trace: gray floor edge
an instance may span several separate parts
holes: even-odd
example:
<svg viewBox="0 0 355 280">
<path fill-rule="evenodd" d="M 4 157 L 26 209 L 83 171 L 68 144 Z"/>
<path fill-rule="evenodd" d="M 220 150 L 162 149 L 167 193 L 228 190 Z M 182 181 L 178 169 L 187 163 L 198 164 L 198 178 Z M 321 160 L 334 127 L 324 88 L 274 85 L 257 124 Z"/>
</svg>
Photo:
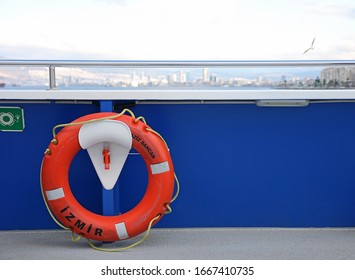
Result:
<svg viewBox="0 0 355 280">
<path fill-rule="evenodd" d="M 112 253 L 97 251 L 91 248 L 84 238 L 75 243 L 71 241 L 71 233 L 63 230 L 0 231 L 0 260 L 111 260 L 156 260 L 160 259 L 169 260 L 179 259 L 188 260 L 204 259 L 249 260 L 355 260 L 355 228 L 180 228 L 168 229 L 154 228 L 146 241 L 138 246 L 125 251 Z M 113 248 L 126 246 L 142 237 L 140 236 L 130 240 L 118 242 L 111 244 L 104 244 L 104 248 Z"/>
</svg>

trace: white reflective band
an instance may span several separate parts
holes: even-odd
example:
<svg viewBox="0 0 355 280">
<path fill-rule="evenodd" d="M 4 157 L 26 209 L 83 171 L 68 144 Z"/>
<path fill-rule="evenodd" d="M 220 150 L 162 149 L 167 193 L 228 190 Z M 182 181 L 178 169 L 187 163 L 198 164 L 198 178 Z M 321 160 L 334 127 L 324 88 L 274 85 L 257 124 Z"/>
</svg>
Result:
<svg viewBox="0 0 355 280">
<path fill-rule="evenodd" d="M 46 196 L 49 201 L 50 200 L 55 200 L 61 198 L 65 196 L 64 193 L 63 188 L 60 188 L 56 189 L 44 192 L 46 193 Z"/>
<path fill-rule="evenodd" d="M 168 161 L 167 161 L 160 163 L 156 164 L 152 164 L 151 166 L 152 174 L 158 174 L 166 172 L 170 170 Z"/>
<path fill-rule="evenodd" d="M 124 222 L 120 222 L 122 223 L 115 224 L 116 231 L 118 236 L 120 240 L 129 238 L 129 235 L 128 235 L 126 227 Z"/>
</svg>

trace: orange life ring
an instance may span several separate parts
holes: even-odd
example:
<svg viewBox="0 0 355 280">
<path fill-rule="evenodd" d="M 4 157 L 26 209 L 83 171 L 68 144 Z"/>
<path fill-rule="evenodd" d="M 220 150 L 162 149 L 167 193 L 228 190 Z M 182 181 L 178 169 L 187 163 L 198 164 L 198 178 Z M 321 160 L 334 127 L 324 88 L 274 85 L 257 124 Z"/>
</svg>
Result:
<svg viewBox="0 0 355 280">
<path fill-rule="evenodd" d="M 143 198 L 134 208 L 125 213 L 114 216 L 105 216 L 94 213 L 83 207 L 74 197 L 69 184 L 68 173 L 73 158 L 81 149 L 78 136 L 81 125 L 66 126 L 55 137 L 56 141 L 52 141 L 47 149 L 49 153 L 45 154 L 42 164 L 41 175 L 41 184 L 45 200 L 51 211 L 60 222 L 74 232 L 89 239 L 112 242 L 133 237 L 147 230 L 152 219 L 156 223 L 166 212 L 174 191 L 174 173 L 172 159 L 164 141 L 143 122 L 125 114 L 113 119 L 124 123 L 128 126 L 132 134 L 132 147 L 144 158 L 148 171 L 148 184 Z M 95 113 L 76 119 L 73 123 L 87 121 L 112 116 L 116 113 Z"/>
</svg>

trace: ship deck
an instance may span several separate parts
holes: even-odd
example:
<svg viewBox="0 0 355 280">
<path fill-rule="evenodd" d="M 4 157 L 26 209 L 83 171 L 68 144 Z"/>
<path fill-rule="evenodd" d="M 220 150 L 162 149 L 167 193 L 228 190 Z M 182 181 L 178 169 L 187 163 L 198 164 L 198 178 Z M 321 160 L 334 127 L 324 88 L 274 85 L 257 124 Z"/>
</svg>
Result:
<svg viewBox="0 0 355 280">
<path fill-rule="evenodd" d="M 110 253 L 93 250 L 84 239 L 73 244 L 69 232 L 61 230 L 39 231 L 0 231 L 0 259 L 5 260 L 118 260 L 172 260 L 176 259 L 189 260 L 209 259 L 220 260 L 355 260 L 355 247 L 350 244 L 355 244 L 355 228 L 188 228 L 179 228 L 177 229 L 153 229 L 146 241 L 138 246 L 122 252 Z M 104 244 L 104 247 L 110 249 L 129 244 L 133 241 L 126 241 L 122 243 Z"/>
</svg>

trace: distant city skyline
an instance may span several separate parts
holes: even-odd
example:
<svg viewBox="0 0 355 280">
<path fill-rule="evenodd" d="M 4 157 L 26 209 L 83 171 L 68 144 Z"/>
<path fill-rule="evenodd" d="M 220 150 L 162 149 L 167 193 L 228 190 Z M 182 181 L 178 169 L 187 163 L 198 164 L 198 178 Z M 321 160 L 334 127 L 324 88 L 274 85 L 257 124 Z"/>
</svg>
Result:
<svg viewBox="0 0 355 280">
<path fill-rule="evenodd" d="M 93 86 L 118 88 L 167 87 L 189 88 L 208 87 L 246 87 L 297 88 L 301 89 L 306 88 L 321 87 L 352 88 L 355 86 L 355 66 L 349 67 L 328 67 L 299 72 L 288 68 L 264 71 L 258 70 L 260 72 L 249 73 L 243 69 L 235 69 L 211 68 L 203 67 L 205 68 L 158 69 L 154 68 L 134 69 L 108 69 L 104 70 L 99 68 L 72 68 L 60 67 L 56 69 L 56 87 L 63 88 L 75 86 Z M 43 67 L 9 67 L 0 69 L 0 82 L 5 83 L 7 89 L 17 89 L 30 86 L 35 87 L 43 87 L 48 86 L 49 80 L 48 73 L 48 69 Z"/>
<path fill-rule="evenodd" d="M 1 13 L 0 18 L 1 33 L 0 38 L 0 58 L 19 59 L 183 59 L 263 60 L 268 59 L 355 59 L 355 2 L 351 0 L 297 0 L 270 1 L 254 0 L 249 1 L 233 0 L 208 1 L 196 0 L 129 0 L 51 0 L 0 0 Z M 316 39 L 311 50 L 304 53 L 315 37 Z"/>
</svg>

